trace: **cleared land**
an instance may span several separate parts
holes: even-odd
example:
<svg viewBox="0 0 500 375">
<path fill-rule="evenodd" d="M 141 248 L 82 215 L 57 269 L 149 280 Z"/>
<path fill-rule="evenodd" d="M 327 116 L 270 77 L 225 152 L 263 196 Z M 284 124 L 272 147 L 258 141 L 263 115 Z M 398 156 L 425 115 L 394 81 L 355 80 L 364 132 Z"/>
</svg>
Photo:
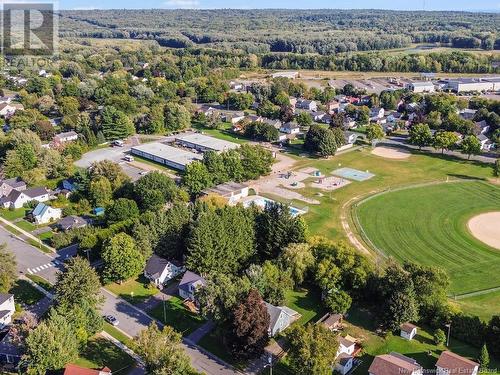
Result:
<svg viewBox="0 0 500 375">
<path fill-rule="evenodd" d="M 468 227 L 474 237 L 487 244 L 488 245 L 497 249 L 500 249 L 500 212 L 490 212 L 488 213 L 480 214 L 470 219 L 468 223 Z"/>
<path fill-rule="evenodd" d="M 497 271 L 500 266 L 500 252 L 473 237 L 466 227 L 468 220 L 478 213 L 500 209 L 500 188 L 483 182 L 457 182 L 431 185 L 389 192 L 374 196 L 360 203 L 355 211 L 365 235 L 378 250 L 401 261 L 412 261 L 428 265 L 438 265 L 447 271 L 451 280 L 450 293 L 459 294 L 500 286 L 500 275 Z"/>
<path fill-rule="evenodd" d="M 398 160 L 410 158 L 411 154 L 409 151 L 402 149 L 398 149 L 389 147 L 385 147 L 381 146 L 382 147 L 377 147 L 372 150 L 372 154 L 382 157 L 392 159 L 396 159 Z"/>
</svg>

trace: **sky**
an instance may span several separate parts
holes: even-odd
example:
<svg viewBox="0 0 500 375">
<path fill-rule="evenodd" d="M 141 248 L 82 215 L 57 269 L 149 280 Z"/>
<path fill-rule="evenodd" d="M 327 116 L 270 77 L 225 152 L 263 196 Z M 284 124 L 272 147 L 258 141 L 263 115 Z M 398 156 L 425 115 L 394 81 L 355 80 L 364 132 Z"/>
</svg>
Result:
<svg viewBox="0 0 500 375">
<path fill-rule="evenodd" d="M 144 9 L 153 8 L 164 8 L 168 9 L 189 8 L 211 9 L 216 8 L 236 8 L 240 9 L 261 8 L 302 8 L 313 9 L 322 8 L 345 9 L 383 9 L 406 10 L 444 10 L 467 11 L 487 11 L 500 12 L 500 0 L 381 0 L 311 0 L 307 1 L 289 0 L 138 0 L 58 0 L 59 9 L 91 9 L 140 8 Z"/>
</svg>

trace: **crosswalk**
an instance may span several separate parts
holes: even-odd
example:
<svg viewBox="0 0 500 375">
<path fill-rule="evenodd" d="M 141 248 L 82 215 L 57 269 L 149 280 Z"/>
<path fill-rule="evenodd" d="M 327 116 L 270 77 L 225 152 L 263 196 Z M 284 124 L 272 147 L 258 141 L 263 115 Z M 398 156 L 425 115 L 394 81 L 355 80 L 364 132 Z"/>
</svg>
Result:
<svg viewBox="0 0 500 375">
<path fill-rule="evenodd" d="M 31 274 L 35 274 L 41 271 L 49 268 L 58 266 L 61 262 L 57 260 L 54 260 L 50 262 L 40 266 L 32 268 L 28 268 L 27 271 Z"/>
</svg>

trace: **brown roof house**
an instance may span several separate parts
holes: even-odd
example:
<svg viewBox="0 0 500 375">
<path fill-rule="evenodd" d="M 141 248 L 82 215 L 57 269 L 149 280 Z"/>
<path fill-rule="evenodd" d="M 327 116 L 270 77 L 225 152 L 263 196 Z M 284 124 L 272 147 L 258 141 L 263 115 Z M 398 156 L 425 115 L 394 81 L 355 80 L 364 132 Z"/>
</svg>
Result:
<svg viewBox="0 0 500 375">
<path fill-rule="evenodd" d="M 398 353 L 392 352 L 393 353 L 380 355 L 376 356 L 371 365 L 368 371 L 369 375 L 422 375 L 422 368 L 414 359 L 410 358 Z"/>
<path fill-rule="evenodd" d="M 331 331 L 338 331 L 338 330 L 342 329 L 342 323 L 343 319 L 342 314 L 332 314 L 328 313 L 323 316 L 318 322 L 318 324 L 321 324 Z"/>
<path fill-rule="evenodd" d="M 416 336 L 418 327 L 408 322 L 407 323 L 403 323 L 400 327 L 401 331 L 400 336 L 408 340 L 411 340 Z"/>
<path fill-rule="evenodd" d="M 436 375 L 452 375 L 456 374 L 469 375 L 474 375 L 478 374 L 479 364 L 468 359 L 458 355 L 450 351 L 445 351 L 441 353 L 441 354 L 436 364 Z"/>
</svg>

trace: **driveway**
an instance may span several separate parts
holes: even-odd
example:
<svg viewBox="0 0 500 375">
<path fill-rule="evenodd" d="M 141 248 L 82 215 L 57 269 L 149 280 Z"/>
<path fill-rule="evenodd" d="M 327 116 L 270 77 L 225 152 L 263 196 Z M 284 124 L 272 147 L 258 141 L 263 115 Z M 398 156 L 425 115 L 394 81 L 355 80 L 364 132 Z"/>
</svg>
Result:
<svg viewBox="0 0 500 375">
<path fill-rule="evenodd" d="M 81 159 L 77 160 L 74 164 L 79 167 L 88 168 L 92 163 L 97 162 L 104 160 L 110 160 L 116 162 L 120 162 L 128 151 L 132 148 L 132 144 L 128 144 L 122 147 L 109 147 L 97 149 L 84 154 Z"/>
</svg>

